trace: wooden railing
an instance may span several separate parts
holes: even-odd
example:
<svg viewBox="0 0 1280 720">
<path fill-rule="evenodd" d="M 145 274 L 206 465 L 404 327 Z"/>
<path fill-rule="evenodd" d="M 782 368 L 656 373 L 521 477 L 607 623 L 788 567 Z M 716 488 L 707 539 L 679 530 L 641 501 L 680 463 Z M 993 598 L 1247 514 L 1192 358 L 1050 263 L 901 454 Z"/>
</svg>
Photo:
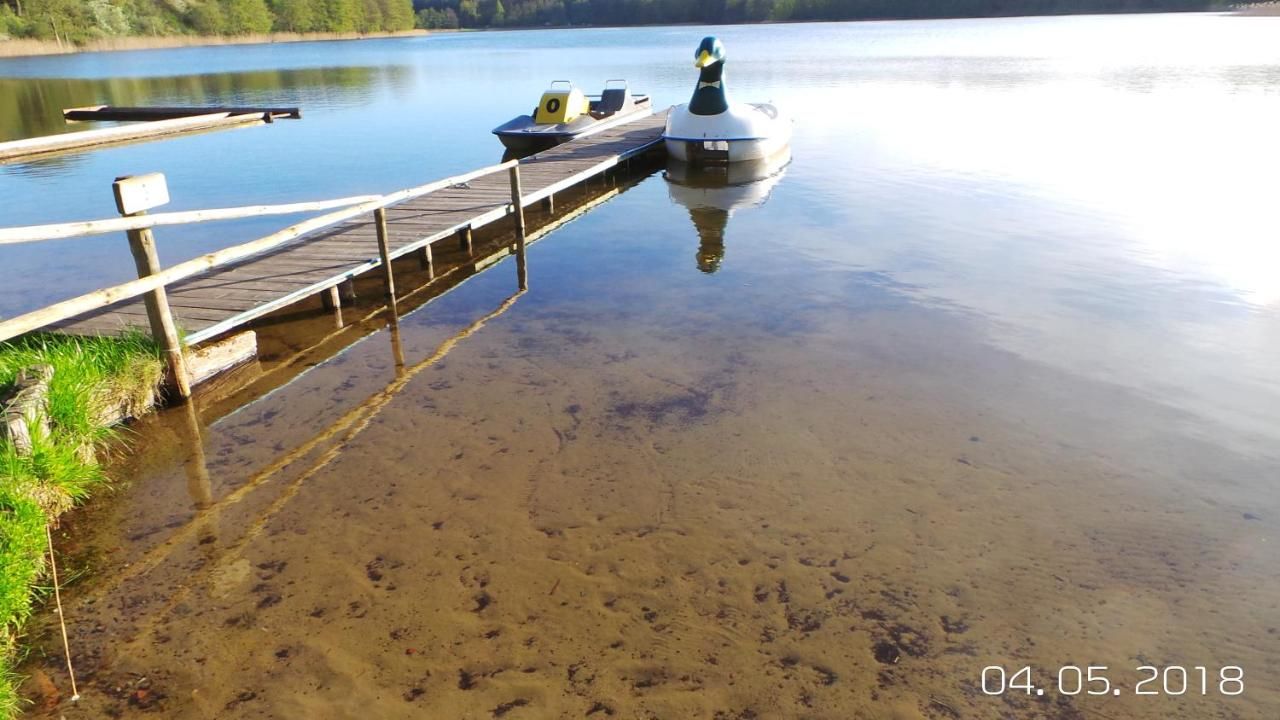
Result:
<svg viewBox="0 0 1280 720">
<path fill-rule="evenodd" d="M 0 229 L 0 245 L 36 242 L 152 228 L 162 226 L 291 214 L 347 207 L 380 199 L 378 195 L 365 195 L 322 201 L 161 213 L 152 215 L 132 215 L 111 219 Z"/>
<path fill-rule="evenodd" d="M 315 202 L 166 213 L 145 215 L 145 208 L 167 203 L 167 190 L 161 185 L 162 200 L 152 205 L 142 198 L 143 210 L 135 211 L 121 196 L 131 178 L 121 178 L 113 185 L 123 217 L 106 220 L 4 229 L 0 229 L 0 244 L 46 241 L 126 230 L 139 275 L 138 279 L 81 295 L 19 316 L 0 321 L 0 342 L 40 329 L 116 303 L 145 295 L 151 333 L 164 351 L 175 391 L 183 398 L 190 397 L 190 383 L 183 352 L 164 289 L 173 283 L 280 247 L 303 236 L 372 212 L 374 218 L 380 255 L 388 294 L 394 303 L 394 281 L 386 219 L 388 207 L 483 176 L 509 170 L 512 211 L 515 217 L 517 268 L 520 289 L 528 289 L 525 261 L 525 227 L 518 161 L 514 160 L 380 196 L 362 196 Z M 288 214 L 334 208 L 342 208 L 295 224 L 261 238 L 194 258 L 162 269 L 157 260 L 151 228 L 166 225 Z"/>
</svg>

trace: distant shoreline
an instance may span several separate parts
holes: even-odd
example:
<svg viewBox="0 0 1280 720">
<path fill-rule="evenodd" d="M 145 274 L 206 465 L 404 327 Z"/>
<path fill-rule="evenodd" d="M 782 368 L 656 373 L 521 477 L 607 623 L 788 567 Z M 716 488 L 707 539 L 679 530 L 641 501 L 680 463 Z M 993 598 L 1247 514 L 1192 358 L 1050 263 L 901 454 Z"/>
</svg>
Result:
<svg viewBox="0 0 1280 720">
<path fill-rule="evenodd" d="M 38 56 L 215 46 L 228 46 L 327 41 L 337 41 L 427 36 L 440 33 L 525 31 L 701 25 L 697 23 L 660 23 L 640 25 L 565 25 L 416 30 L 395 32 L 351 33 L 273 33 L 236 36 L 206 36 L 184 35 L 162 36 L 133 36 L 97 39 L 80 45 L 33 39 L 16 39 L 0 40 L 0 59 Z M 1186 12 L 1216 12 L 1242 16 L 1280 16 L 1280 0 L 1270 0 L 1266 2 L 1231 5 L 1215 10 L 1191 11 Z M 728 23 L 732 25 L 773 25 L 830 22 L 859 22 L 954 19 L 955 18 L 873 18 L 842 20 L 799 20 Z M 1024 17 L 1060 17 L 1072 14 L 1048 14 Z M 993 15 L 984 18 L 1020 17 Z M 1157 10 L 1152 13 L 1180 12 Z M 1114 14 L 1150 14 L 1144 12 Z"/>
<path fill-rule="evenodd" d="M 411 30 L 402 32 L 348 33 L 275 33 L 234 36 L 207 36 L 185 35 L 159 36 L 132 36 L 97 39 L 80 45 L 33 39 L 12 39 L 0 41 L 0 58 L 8 58 L 75 54 L 93 52 L 110 52 L 191 47 L 241 45 L 390 38 L 424 36 L 429 34 L 458 32 L 454 30 Z"/>
</svg>

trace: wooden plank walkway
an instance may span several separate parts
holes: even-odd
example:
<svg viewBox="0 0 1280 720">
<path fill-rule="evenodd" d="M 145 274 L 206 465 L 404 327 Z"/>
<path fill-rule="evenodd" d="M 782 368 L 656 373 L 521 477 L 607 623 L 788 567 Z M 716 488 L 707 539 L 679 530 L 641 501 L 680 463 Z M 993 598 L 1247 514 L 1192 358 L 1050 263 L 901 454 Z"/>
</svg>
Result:
<svg viewBox="0 0 1280 720">
<path fill-rule="evenodd" d="M 62 153 L 80 151 L 95 147 L 164 138 L 175 135 L 216 130 L 265 123 L 270 116 L 264 114 L 252 115 L 244 114 L 234 115 L 224 112 L 95 129 L 4 142 L 0 144 L 0 164 L 17 163 Z"/>
<path fill-rule="evenodd" d="M 175 283 L 167 288 L 169 303 L 178 326 L 185 331 L 185 342 L 190 345 L 215 337 L 269 313 L 322 292 L 381 265 L 373 217 L 369 216 L 321 231 L 267 253 Z M 413 253 L 433 243 L 454 238 L 467 228 L 479 228 L 512 214 L 510 183 L 507 172 L 499 172 L 413 199 L 386 209 L 392 260 Z M 660 113 L 562 145 L 520 161 L 522 205 L 526 207 L 600 174 L 628 158 L 641 154 L 660 143 L 666 113 Z M 127 327 L 149 327 L 143 299 L 136 297 L 50 327 L 63 333 L 83 335 L 115 334 Z"/>
</svg>

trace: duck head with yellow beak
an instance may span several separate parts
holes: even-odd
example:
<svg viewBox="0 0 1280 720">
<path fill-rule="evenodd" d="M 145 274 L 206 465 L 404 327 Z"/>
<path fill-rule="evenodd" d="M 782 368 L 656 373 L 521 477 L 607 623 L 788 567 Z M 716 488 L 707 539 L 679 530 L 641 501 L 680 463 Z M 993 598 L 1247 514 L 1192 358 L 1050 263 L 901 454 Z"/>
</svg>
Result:
<svg viewBox="0 0 1280 720">
<path fill-rule="evenodd" d="M 725 57 L 724 45 L 716 37 L 708 36 L 703 39 L 695 52 L 695 66 L 701 70 L 697 86 L 688 107 L 690 113 L 698 115 L 717 115 L 728 111 L 728 101 L 725 93 L 723 76 Z"/>
</svg>

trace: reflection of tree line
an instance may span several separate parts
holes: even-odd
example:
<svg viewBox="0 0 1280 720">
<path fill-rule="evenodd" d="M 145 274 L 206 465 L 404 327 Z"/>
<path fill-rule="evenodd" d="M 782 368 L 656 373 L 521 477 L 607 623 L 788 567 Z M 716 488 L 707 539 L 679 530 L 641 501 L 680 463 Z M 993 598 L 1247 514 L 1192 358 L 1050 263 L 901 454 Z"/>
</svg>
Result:
<svg viewBox="0 0 1280 720">
<path fill-rule="evenodd" d="M 1208 0 L 414 0 L 419 26 L 430 28 L 563 25 L 624 25 L 680 23 L 723 23 L 777 21 L 963 17 L 1183 10 L 1204 10 L 1210 7 Z"/>
<path fill-rule="evenodd" d="M 207 74 L 166 77 L 129 77 L 104 79 L 46 78 L 21 79 L 0 77 L 0 140 L 10 140 L 82 129 L 86 126 L 69 125 L 64 122 L 61 111 L 66 108 L 103 104 L 125 106 L 140 106 L 160 104 L 201 105 L 266 103 L 273 105 L 298 104 L 306 107 L 309 103 L 349 95 L 354 91 L 364 91 L 372 85 L 376 74 L 407 72 L 407 68 L 394 66 L 386 68 L 345 67 Z"/>
</svg>

